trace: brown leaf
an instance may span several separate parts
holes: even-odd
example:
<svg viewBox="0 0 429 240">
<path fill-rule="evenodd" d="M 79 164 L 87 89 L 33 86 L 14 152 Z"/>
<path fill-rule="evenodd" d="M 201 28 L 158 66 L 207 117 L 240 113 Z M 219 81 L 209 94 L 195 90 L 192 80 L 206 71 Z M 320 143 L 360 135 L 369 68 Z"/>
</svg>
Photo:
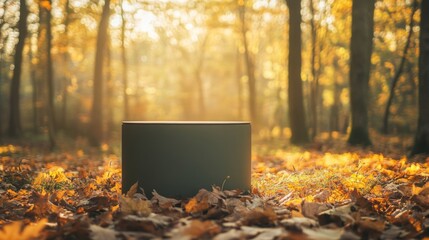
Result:
<svg viewBox="0 0 429 240">
<path fill-rule="evenodd" d="M 111 201 L 109 197 L 105 196 L 96 196 L 89 199 L 84 200 L 79 203 L 77 207 L 79 208 L 83 208 L 86 212 L 92 212 L 96 211 L 105 210 L 109 209 L 111 205 Z"/>
<path fill-rule="evenodd" d="M 215 194 L 204 189 L 201 189 L 196 196 L 191 199 L 185 206 L 185 209 L 187 213 L 195 214 L 198 213 L 202 213 L 202 212 L 207 210 L 212 206 L 218 204 L 219 200 L 218 196 Z"/>
<path fill-rule="evenodd" d="M 92 240 L 115 240 L 117 239 L 116 234 L 117 234 L 115 230 L 101 227 L 97 225 L 90 225 L 91 237 Z"/>
<path fill-rule="evenodd" d="M 412 198 L 412 200 L 422 207 L 426 209 L 428 209 L 429 207 L 429 184 L 425 184 L 419 192 L 418 195 L 414 195 Z"/>
<path fill-rule="evenodd" d="M 318 216 L 318 218 L 320 225 L 325 225 L 331 223 L 335 223 L 337 226 L 342 227 L 355 222 L 355 219 L 351 216 L 353 204 L 349 204 L 347 205 L 341 206 L 336 208 L 330 209 L 320 213 Z"/>
<path fill-rule="evenodd" d="M 296 218 L 285 219 L 280 222 L 281 225 L 286 229 L 290 231 L 297 232 L 302 232 L 302 230 L 304 227 L 309 228 L 317 227 L 319 226 L 318 222 L 314 220 L 309 218 L 299 217 L 294 217 Z"/>
<path fill-rule="evenodd" d="M 171 239 L 197 239 L 206 238 L 212 236 L 213 236 L 221 231 L 221 229 L 219 225 L 212 221 L 211 221 L 190 220 L 192 221 L 187 221 L 185 225 L 174 229 L 173 230 L 170 234 L 173 238 Z"/>
<path fill-rule="evenodd" d="M 151 208 L 151 202 L 143 199 L 125 197 L 119 196 L 121 212 L 125 214 L 133 214 L 139 216 L 150 216 L 148 215 L 152 212 Z"/>
<path fill-rule="evenodd" d="M 243 232 L 235 229 L 232 229 L 228 231 L 227 232 L 218 234 L 217 236 L 212 239 L 214 240 L 244 240 L 245 238 L 245 236 Z"/>
<path fill-rule="evenodd" d="M 172 198 L 169 198 L 162 196 L 159 194 L 154 190 L 152 193 L 153 194 L 153 198 L 151 200 L 153 204 L 157 204 L 161 209 L 165 209 L 166 210 L 171 208 L 176 205 L 180 203 L 180 201 Z"/>
<path fill-rule="evenodd" d="M 321 203 L 312 202 L 308 202 L 304 200 L 301 204 L 301 211 L 303 216 L 314 219 L 316 220 L 319 213 L 320 213 L 329 209 L 329 207 L 327 204 Z"/>
<path fill-rule="evenodd" d="M 127 192 L 126 195 L 126 197 L 131 198 L 133 197 L 136 192 L 137 194 L 138 186 L 138 182 L 135 182 L 137 183 L 133 184 Z"/>
<path fill-rule="evenodd" d="M 268 207 L 264 209 L 262 208 L 257 208 L 253 209 L 246 213 L 244 217 L 243 218 L 242 223 L 243 225 L 252 226 L 252 225 L 264 227 L 271 226 L 275 225 L 275 221 L 277 220 L 277 216 L 273 209 L 269 207 Z"/>
<path fill-rule="evenodd" d="M 30 201 L 31 205 L 30 209 L 27 210 L 26 215 L 26 216 L 37 217 L 45 217 L 50 214 L 54 213 L 58 213 L 58 212 L 60 208 L 49 201 L 49 194 L 41 194 L 33 191 L 33 195 L 31 197 Z"/>
<path fill-rule="evenodd" d="M 314 196 L 314 199 L 318 202 L 326 202 L 330 196 L 331 195 L 330 191 L 326 190 L 324 190 L 320 192 Z"/>
<path fill-rule="evenodd" d="M 140 217 L 133 215 L 128 215 L 120 219 L 118 223 L 114 226 L 117 230 L 126 231 L 143 231 L 148 232 L 152 234 L 159 235 L 160 233 L 160 229 L 166 228 L 170 224 L 171 220 L 170 218 L 160 215 L 152 214 L 148 217 Z"/>
<path fill-rule="evenodd" d="M 358 230 L 359 234 L 365 236 L 369 236 L 370 239 L 378 239 L 385 228 L 385 223 L 384 221 L 371 218 L 360 218 L 356 223 Z"/>
</svg>

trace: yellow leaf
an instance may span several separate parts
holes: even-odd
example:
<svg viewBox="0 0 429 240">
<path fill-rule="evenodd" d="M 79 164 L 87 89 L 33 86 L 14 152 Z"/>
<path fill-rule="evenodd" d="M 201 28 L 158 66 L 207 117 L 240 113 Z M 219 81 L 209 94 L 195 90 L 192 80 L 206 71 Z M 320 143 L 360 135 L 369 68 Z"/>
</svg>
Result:
<svg viewBox="0 0 429 240">
<path fill-rule="evenodd" d="M 0 239 L 13 239 L 28 240 L 33 239 L 40 238 L 40 234 L 44 227 L 47 222 L 47 219 L 42 219 L 34 224 L 30 224 L 22 228 L 23 222 L 14 222 L 3 227 L 3 228 L 0 232 Z"/>
</svg>

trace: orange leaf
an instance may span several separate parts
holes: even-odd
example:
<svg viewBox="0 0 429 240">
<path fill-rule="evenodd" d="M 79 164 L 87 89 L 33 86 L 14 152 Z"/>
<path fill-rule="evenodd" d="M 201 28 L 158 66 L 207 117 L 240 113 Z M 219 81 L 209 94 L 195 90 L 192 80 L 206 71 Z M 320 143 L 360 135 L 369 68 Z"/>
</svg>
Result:
<svg viewBox="0 0 429 240">
<path fill-rule="evenodd" d="M 14 222 L 3 227 L 3 228 L 0 232 L 0 239 L 13 239 L 28 240 L 33 239 L 40 238 L 40 234 L 44 227 L 47 222 L 47 219 L 42 219 L 34 224 L 30 224 L 22 228 L 23 222 Z"/>
</svg>

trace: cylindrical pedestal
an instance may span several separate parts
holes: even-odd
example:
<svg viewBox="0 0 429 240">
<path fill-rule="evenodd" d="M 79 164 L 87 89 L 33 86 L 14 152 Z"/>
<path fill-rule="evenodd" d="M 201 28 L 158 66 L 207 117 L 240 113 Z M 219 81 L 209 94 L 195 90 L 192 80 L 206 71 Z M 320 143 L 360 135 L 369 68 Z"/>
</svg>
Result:
<svg viewBox="0 0 429 240">
<path fill-rule="evenodd" d="M 152 197 L 152 191 L 155 190 L 162 195 L 169 197 L 182 198 L 194 196 L 202 188 L 211 189 L 212 185 L 221 186 L 225 179 L 224 189 L 233 189 L 250 190 L 251 152 L 251 128 L 249 122 L 160 122 L 124 121 L 122 127 L 122 192 L 127 192 L 132 185 L 138 181 L 148 197 Z"/>
</svg>

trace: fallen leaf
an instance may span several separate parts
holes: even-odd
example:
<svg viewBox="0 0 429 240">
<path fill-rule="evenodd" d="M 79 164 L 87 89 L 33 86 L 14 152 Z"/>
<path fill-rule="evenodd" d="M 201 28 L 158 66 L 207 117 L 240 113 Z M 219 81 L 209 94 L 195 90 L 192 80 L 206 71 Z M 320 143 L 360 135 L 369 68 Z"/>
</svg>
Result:
<svg viewBox="0 0 429 240">
<path fill-rule="evenodd" d="M 187 221 L 185 225 L 184 226 L 180 226 L 174 229 L 173 230 L 170 234 L 170 236 L 174 239 L 197 239 L 206 238 L 212 236 L 213 236 L 221 231 L 221 229 L 219 225 L 212 221 L 211 221 L 190 220 L 192 221 Z"/>
<path fill-rule="evenodd" d="M 224 233 L 221 233 L 217 235 L 212 239 L 214 240 L 244 240 L 245 238 L 245 236 L 243 232 L 235 229 L 232 229 Z"/>
<path fill-rule="evenodd" d="M 169 209 L 176 205 L 180 203 L 180 201 L 172 198 L 169 198 L 162 196 L 159 194 L 154 190 L 152 193 L 153 194 L 153 198 L 151 200 L 153 204 L 157 204 L 161 209 Z"/>
<path fill-rule="evenodd" d="M 385 223 L 384 221 L 371 218 L 360 218 L 356 223 L 357 230 L 360 236 L 367 236 L 371 239 L 378 239 L 384 230 L 385 228 Z"/>
<path fill-rule="evenodd" d="M 296 218 L 285 219 L 280 222 L 280 226 L 281 225 L 287 230 L 295 232 L 302 232 L 302 230 L 305 226 L 305 228 L 310 228 L 319 227 L 319 226 L 318 222 L 312 219 L 303 217 L 294 217 Z"/>
<path fill-rule="evenodd" d="M 303 200 L 301 204 L 301 211 L 303 216 L 317 220 L 318 214 L 329 209 L 331 208 L 327 205 L 329 204 L 313 202 L 308 202 L 304 200 Z"/>
<path fill-rule="evenodd" d="M 330 209 L 320 213 L 318 216 L 318 218 L 320 225 L 326 225 L 330 223 L 333 223 L 340 227 L 346 226 L 347 225 L 352 224 L 356 221 L 355 220 L 351 215 L 353 204 L 350 204 L 342 206 L 336 208 Z"/>
<path fill-rule="evenodd" d="M 44 228 L 47 222 L 47 219 L 41 219 L 41 220 L 35 223 L 31 223 L 23 227 L 23 222 L 19 221 L 8 224 L 2 227 L 4 228 L 0 230 L 0 239 L 9 240 L 9 239 L 30 240 L 38 238 L 42 238 L 41 236 L 41 232 Z"/>
<path fill-rule="evenodd" d="M 330 191 L 326 190 L 324 190 L 320 192 L 314 196 L 314 199 L 318 202 L 326 202 L 331 194 Z"/>
<path fill-rule="evenodd" d="M 252 226 L 252 225 L 257 226 L 262 226 L 264 227 L 271 226 L 275 225 L 275 221 L 277 220 L 277 216 L 273 209 L 270 207 L 268 207 L 264 209 L 262 208 L 256 208 L 249 211 L 244 215 L 242 221 L 241 221 L 243 225 Z"/>
<path fill-rule="evenodd" d="M 122 231 L 144 231 L 152 234 L 159 235 L 161 229 L 165 228 L 170 225 L 171 219 L 167 217 L 155 214 L 151 214 L 147 217 L 140 217 L 133 215 L 128 215 L 120 219 L 116 225 L 115 223 L 115 229 Z"/>
<path fill-rule="evenodd" d="M 115 240 L 117 239 L 116 234 L 117 234 L 115 230 L 101 227 L 97 225 L 90 225 L 91 237 L 92 240 Z"/>
<path fill-rule="evenodd" d="M 122 213 L 127 214 L 133 214 L 139 216 L 147 216 L 152 212 L 151 208 L 151 204 L 150 201 L 149 201 L 142 199 L 119 196 L 120 204 L 120 209 Z"/>
<path fill-rule="evenodd" d="M 49 194 L 43 194 L 35 192 L 34 191 L 30 199 L 30 207 L 27 211 L 25 216 L 37 217 L 39 218 L 48 216 L 50 214 L 54 213 L 58 213 L 60 208 L 49 201 Z"/>
<path fill-rule="evenodd" d="M 303 228 L 303 232 L 306 236 L 307 234 L 307 239 L 316 240 L 336 240 L 340 239 L 340 238 L 344 232 L 344 229 L 340 228 L 336 229 L 318 228 Z"/>
<path fill-rule="evenodd" d="M 219 200 L 218 196 L 215 194 L 204 189 L 200 189 L 200 190 L 195 197 L 191 198 L 191 199 L 185 206 L 185 211 L 188 213 L 194 214 L 201 213 L 204 211 L 208 210 L 211 206 L 218 204 Z"/>
<path fill-rule="evenodd" d="M 133 197 L 136 192 L 137 194 L 138 186 L 138 182 L 135 182 L 137 183 L 133 184 L 127 192 L 126 195 L 126 197 L 131 198 Z"/>
</svg>

